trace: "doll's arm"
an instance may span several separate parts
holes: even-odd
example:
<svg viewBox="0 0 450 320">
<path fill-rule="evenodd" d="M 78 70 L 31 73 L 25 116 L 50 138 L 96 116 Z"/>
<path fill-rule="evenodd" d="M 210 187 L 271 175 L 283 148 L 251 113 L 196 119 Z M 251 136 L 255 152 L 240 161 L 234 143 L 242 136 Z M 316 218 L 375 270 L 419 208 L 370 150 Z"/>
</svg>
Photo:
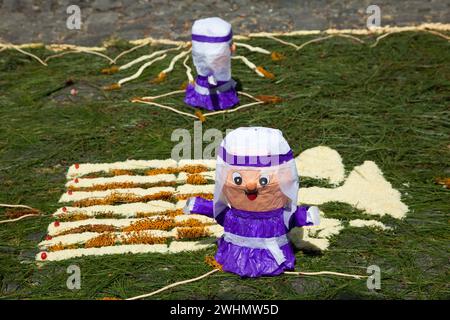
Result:
<svg viewBox="0 0 450 320">
<path fill-rule="evenodd" d="M 198 214 L 206 216 L 214 219 L 213 204 L 213 200 L 207 200 L 203 198 L 199 197 L 193 197 L 188 199 L 184 208 L 183 209 L 184 214 Z M 219 213 L 215 219 L 219 224 L 223 226 L 224 219 L 226 212 L 230 209 L 226 208 L 225 210 Z"/>
<path fill-rule="evenodd" d="M 290 223 L 290 228 L 297 227 L 308 226 L 319 225 L 320 223 L 320 213 L 318 207 L 314 206 L 298 206 L 296 211 L 292 216 Z"/>
<path fill-rule="evenodd" d="M 192 197 L 187 200 L 185 207 L 183 209 L 184 214 L 197 214 L 204 215 L 208 217 L 213 218 L 213 201 L 204 199 L 205 198 L 197 197 Z"/>
</svg>

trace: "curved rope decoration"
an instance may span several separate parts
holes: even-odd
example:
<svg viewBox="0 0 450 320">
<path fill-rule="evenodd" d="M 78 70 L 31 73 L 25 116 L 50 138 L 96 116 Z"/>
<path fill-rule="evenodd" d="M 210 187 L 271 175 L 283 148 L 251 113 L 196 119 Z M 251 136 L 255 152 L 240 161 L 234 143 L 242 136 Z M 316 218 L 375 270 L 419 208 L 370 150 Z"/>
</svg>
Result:
<svg viewBox="0 0 450 320">
<path fill-rule="evenodd" d="M 20 205 L 4 204 L 0 204 L 0 207 L 11 208 L 22 208 L 36 212 L 37 213 L 26 214 L 14 219 L 1 220 L 0 223 L 1 224 L 7 223 L 14 222 L 24 219 L 28 217 L 36 216 L 40 216 L 41 215 L 40 211 L 29 206 L 25 205 Z"/>
<path fill-rule="evenodd" d="M 316 30 L 301 30 L 284 33 L 277 32 L 269 33 L 253 33 L 246 36 L 235 35 L 236 40 L 247 40 L 253 37 L 265 37 L 271 39 L 299 50 L 304 47 L 306 43 L 299 46 L 293 43 L 277 38 L 277 36 L 297 36 L 308 35 L 325 34 L 353 39 L 361 43 L 365 41 L 351 35 L 352 34 L 364 35 L 381 34 L 370 47 L 376 47 L 381 40 L 394 33 L 419 31 L 429 33 L 444 39 L 450 42 L 450 37 L 438 31 L 450 31 L 450 24 L 432 23 L 426 23 L 418 26 L 394 27 L 386 27 L 371 29 L 353 29 L 343 30 L 329 29 L 324 31 Z M 110 64 L 115 64 L 117 60 L 127 54 L 145 46 L 151 44 L 175 45 L 178 47 L 187 47 L 191 42 L 181 41 L 175 41 L 167 39 L 159 39 L 147 38 L 143 39 L 130 41 L 135 46 L 120 53 L 114 59 L 97 51 L 105 48 L 90 48 L 71 45 L 50 45 L 46 47 L 52 50 L 65 50 L 69 49 L 72 51 L 57 54 L 50 56 L 43 60 L 37 56 L 22 49 L 23 48 L 31 48 L 44 45 L 34 43 L 17 46 L 9 43 L 0 43 L 0 53 L 8 49 L 11 49 L 28 56 L 37 61 L 42 65 L 47 66 L 46 62 L 54 58 L 58 58 L 70 53 L 83 53 L 96 55 L 108 60 Z M 235 43 L 239 46 L 244 47 L 252 51 L 267 54 L 267 50 L 241 43 Z M 312 43 L 331 38 L 326 36 L 315 39 Z M 144 58 L 135 63 L 145 60 Z M 273 60 L 279 60 L 278 58 Z"/>
<path fill-rule="evenodd" d="M 162 288 L 149 293 L 129 298 L 125 300 L 136 300 L 146 298 L 157 294 L 167 290 L 181 285 L 190 283 L 198 281 L 207 277 L 221 270 L 219 269 L 214 269 L 200 276 L 194 278 L 176 282 L 172 284 L 166 286 Z M 358 280 L 369 277 L 367 276 L 359 275 L 342 273 L 326 271 L 312 272 L 291 272 L 285 271 L 284 274 L 291 275 L 303 275 L 307 276 L 326 275 L 332 275 L 344 277 L 349 277 Z"/>
<path fill-rule="evenodd" d="M 149 67 L 154 63 L 160 60 L 161 60 L 165 59 L 167 55 L 165 54 L 162 55 L 146 63 L 140 67 L 138 71 L 134 74 L 128 77 L 122 79 L 117 82 L 118 86 L 120 87 L 125 83 L 136 79 L 142 74 L 145 69 Z"/>
</svg>

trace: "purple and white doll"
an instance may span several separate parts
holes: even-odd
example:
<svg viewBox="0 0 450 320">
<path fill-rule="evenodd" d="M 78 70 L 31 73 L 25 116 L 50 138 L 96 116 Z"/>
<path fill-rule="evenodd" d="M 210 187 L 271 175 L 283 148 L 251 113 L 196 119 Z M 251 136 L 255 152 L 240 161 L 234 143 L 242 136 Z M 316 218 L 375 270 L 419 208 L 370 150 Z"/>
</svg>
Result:
<svg viewBox="0 0 450 320">
<path fill-rule="evenodd" d="M 243 127 L 231 131 L 222 142 L 219 148 L 217 157 L 214 198 L 212 201 L 197 197 L 189 199 L 184 209 L 185 214 L 193 213 L 200 214 L 213 218 L 224 227 L 224 234 L 218 241 L 218 248 L 215 258 L 225 271 L 234 273 L 244 277 L 275 276 L 295 267 L 295 257 L 293 247 L 287 235 L 292 228 L 319 224 L 320 218 L 318 207 L 297 206 L 299 181 L 293 153 L 280 130 L 261 127 Z"/>
<path fill-rule="evenodd" d="M 192 52 L 193 62 L 196 68 L 198 74 L 193 84 L 189 84 L 186 90 L 185 101 L 188 105 L 209 110 L 217 110 L 228 109 L 238 104 L 239 100 L 236 90 L 236 83 L 231 77 L 231 55 L 235 48 L 231 41 L 233 36 L 231 26 L 228 22 L 216 17 L 196 20 L 192 27 Z"/>
</svg>

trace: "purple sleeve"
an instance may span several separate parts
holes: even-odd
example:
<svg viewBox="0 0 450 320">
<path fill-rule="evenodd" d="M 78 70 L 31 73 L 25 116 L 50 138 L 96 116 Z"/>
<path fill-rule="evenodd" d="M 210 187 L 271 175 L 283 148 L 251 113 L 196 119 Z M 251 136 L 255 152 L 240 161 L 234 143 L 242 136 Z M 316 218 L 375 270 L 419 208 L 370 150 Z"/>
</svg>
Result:
<svg viewBox="0 0 450 320">
<path fill-rule="evenodd" d="M 307 221 L 307 212 L 310 207 L 308 206 L 298 206 L 296 212 L 292 215 L 290 223 L 290 228 L 298 227 L 307 226 L 313 225 L 313 223 Z"/>
<path fill-rule="evenodd" d="M 213 207 L 213 201 L 211 200 L 207 200 L 203 198 L 199 197 L 195 197 L 192 204 L 190 203 L 188 204 L 190 213 L 203 215 L 214 219 Z M 218 214 L 216 218 L 215 219 L 217 223 L 223 226 L 225 216 L 226 212 L 230 209 L 226 208 L 225 210 Z"/>
<path fill-rule="evenodd" d="M 199 197 L 195 197 L 193 201 L 192 209 L 190 209 L 190 213 L 199 214 L 204 215 L 208 217 L 213 218 L 213 201 L 204 199 L 204 198 Z"/>
</svg>

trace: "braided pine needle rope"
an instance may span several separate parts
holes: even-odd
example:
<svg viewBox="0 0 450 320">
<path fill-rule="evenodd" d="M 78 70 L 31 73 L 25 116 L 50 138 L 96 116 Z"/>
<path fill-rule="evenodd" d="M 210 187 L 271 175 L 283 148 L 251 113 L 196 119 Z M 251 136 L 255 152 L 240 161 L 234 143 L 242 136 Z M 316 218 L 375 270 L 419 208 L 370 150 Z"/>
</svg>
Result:
<svg viewBox="0 0 450 320">
<path fill-rule="evenodd" d="M 252 70 L 256 73 L 261 77 L 264 77 L 264 74 L 258 70 L 256 65 L 247 59 L 246 57 L 242 56 L 232 56 L 232 59 L 236 60 L 240 60 Z"/>
<path fill-rule="evenodd" d="M 137 79 L 141 74 L 142 74 L 145 69 L 149 67 L 154 63 L 160 60 L 161 60 L 165 59 L 167 55 L 165 54 L 162 55 L 144 64 L 140 67 L 136 73 L 131 76 L 124 78 L 118 81 L 118 84 L 120 88 L 124 83 Z"/>
<path fill-rule="evenodd" d="M 140 98 L 140 99 L 145 100 L 153 100 L 177 94 L 183 93 L 186 91 L 184 90 L 176 90 L 167 93 L 155 96 L 148 96 Z"/>
<path fill-rule="evenodd" d="M 109 61 L 110 64 L 114 64 L 114 60 L 110 57 L 105 54 L 101 53 L 97 51 L 91 50 L 85 48 L 79 49 L 81 48 L 74 47 L 74 49 L 70 51 L 67 51 L 59 53 L 54 55 L 48 56 L 45 60 L 45 61 L 49 61 L 51 59 L 58 58 L 68 54 L 79 53 L 84 53 L 89 54 L 96 55 L 105 59 Z M 44 65 L 47 66 L 47 64 Z"/>
<path fill-rule="evenodd" d="M 300 46 L 290 42 L 277 38 L 277 36 L 287 36 L 316 35 L 325 34 L 350 38 L 362 43 L 364 42 L 360 39 L 349 34 L 368 35 L 381 34 L 370 47 L 374 47 L 383 39 L 392 34 L 403 32 L 416 32 L 420 31 L 429 33 L 444 39 L 450 42 L 450 37 L 438 31 L 450 31 L 450 24 L 427 23 L 416 26 L 395 27 L 383 27 L 372 29 L 349 29 L 345 30 L 329 29 L 324 31 L 318 30 L 301 30 L 284 33 L 252 33 L 246 36 L 235 35 L 236 40 L 247 40 L 257 37 L 265 37 L 286 45 L 293 47 L 297 50 Z M 158 44 L 173 45 L 184 47 L 188 46 L 191 42 L 179 41 L 174 41 L 166 39 L 159 39 L 148 38 L 144 39 L 129 41 L 137 46 L 130 49 L 125 50 L 113 59 L 106 55 L 98 52 L 99 48 L 89 48 L 70 45 L 51 45 L 46 47 L 55 46 L 64 50 L 71 49 L 70 53 L 84 53 L 98 55 L 108 60 L 111 64 L 115 64 L 118 59 L 131 52 L 148 45 Z M 24 50 L 21 48 L 32 48 L 43 44 L 25 44 L 20 46 L 7 43 L 0 43 L 0 52 L 10 49 L 15 50 L 34 59 L 46 67 L 47 63 L 35 55 Z M 265 49 L 243 45 L 241 42 L 239 45 L 253 51 L 265 53 Z M 53 58 L 64 56 L 66 54 L 57 54 L 44 59 L 47 61 Z M 312 43 L 330 38 L 323 36 L 314 40 Z"/>
<path fill-rule="evenodd" d="M 180 285 L 189 283 L 197 281 L 207 277 L 212 274 L 219 271 L 219 269 L 214 269 L 198 277 L 190 279 L 177 282 L 169 285 L 157 290 L 150 293 L 141 295 L 126 299 L 127 300 L 136 300 L 152 296 L 157 294 L 161 292 Z"/>
<path fill-rule="evenodd" d="M 38 216 L 40 215 L 39 211 L 38 213 L 28 214 L 24 215 L 14 219 L 2 220 L 1 219 L 0 224 L 8 223 L 18 221 L 28 217 L 34 216 Z M 18 205 L 4 204 L 0 204 L 0 207 L 13 208 L 22 208 L 32 210 L 37 210 L 33 208 L 25 205 Z"/>
<path fill-rule="evenodd" d="M 175 51 L 181 49 L 182 47 L 183 46 L 179 46 L 175 48 L 171 48 L 163 50 L 159 50 L 152 53 L 151 54 L 142 56 L 133 60 L 126 64 L 119 67 L 119 70 L 124 70 L 129 68 L 138 63 L 142 62 L 142 61 L 151 59 L 156 56 L 167 53 L 171 51 Z"/>
<path fill-rule="evenodd" d="M 156 99 L 173 95 L 180 94 L 185 92 L 185 90 L 178 90 L 170 92 L 161 95 L 155 96 L 150 96 L 139 98 L 135 98 L 130 101 L 136 103 L 141 103 L 150 105 L 158 107 L 164 109 L 169 110 L 176 113 L 200 120 L 204 117 L 212 116 L 220 114 L 236 112 L 238 110 L 261 104 L 265 104 L 267 102 L 262 101 L 248 93 L 240 91 L 238 93 L 247 97 L 255 101 L 247 104 L 242 105 L 238 107 L 231 109 L 215 111 L 199 115 L 180 111 L 172 107 L 151 101 Z"/>
<path fill-rule="evenodd" d="M 183 62 L 184 67 L 185 65 L 186 70 L 186 74 L 189 82 L 192 83 L 194 80 L 194 78 L 192 74 L 192 69 L 187 64 L 188 58 L 189 60 L 189 55 L 187 55 Z"/>
<path fill-rule="evenodd" d="M 371 45 L 369 46 L 372 48 L 378 45 L 379 41 L 393 34 L 395 34 L 408 31 L 409 30 L 399 30 L 397 31 L 388 32 L 384 34 L 383 34 L 376 38 L 375 42 Z M 422 29 L 421 30 L 417 30 L 417 31 L 426 32 L 435 35 L 444 39 L 448 41 L 450 41 L 450 37 L 443 34 L 434 30 Z"/>
<path fill-rule="evenodd" d="M 131 102 L 136 103 L 136 102 L 146 104 L 151 105 L 164 109 L 169 110 L 176 113 L 190 117 L 197 119 L 199 118 L 197 116 L 186 112 L 180 111 L 176 109 L 169 106 L 150 101 L 142 100 L 144 99 L 134 98 L 136 99 L 132 99 Z"/>
<path fill-rule="evenodd" d="M 247 43 L 234 42 L 234 44 L 238 47 L 243 47 L 247 49 L 252 52 L 256 52 L 269 55 L 271 54 L 271 52 L 267 50 L 260 47 L 257 47 L 246 44 Z"/>
<path fill-rule="evenodd" d="M 173 283 L 150 293 L 137 296 L 126 299 L 127 300 L 136 300 L 152 296 L 177 286 L 198 281 L 207 277 L 219 271 L 219 269 L 214 269 L 198 277 L 194 278 Z M 291 272 L 287 271 L 283 274 L 292 275 L 303 275 L 307 276 L 326 275 L 331 275 L 345 277 L 349 277 L 358 280 L 369 277 L 367 276 L 359 275 L 342 273 L 326 271 L 314 272 Z"/>
<path fill-rule="evenodd" d="M 257 105 L 263 104 L 266 102 L 262 101 L 257 101 L 250 103 L 231 109 L 222 110 L 206 113 L 202 115 L 205 117 L 212 116 L 220 114 L 228 113 L 232 113 L 242 109 Z"/>
<path fill-rule="evenodd" d="M 18 46 L 11 44 L 0 44 L 1 49 L 0 52 L 5 51 L 3 50 L 11 49 L 15 50 L 36 60 L 41 64 L 45 66 L 48 66 L 47 63 L 42 60 L 37 56 L 22 49 Z"/>
<path fill-rule="evenodd" d="M 135 46 L 129 49 L 122 52 L 116 56 L 113 60 L 114 65 L 116 62 L 117 64 L 117 60 L 122 57 L 129 53 L 130 53 L 136 50 L 148 45 L 148 43 L 142 43 L 142 44 Z"/>
<path fill-rule="evenodd" d="M 175 65 L 178 60 L 184 57 L 190 53 L 191 51 L 191 49 L 184 51 L 174 57 L 171 61 L 168 68 L 164 69 L 161 73 L 167 74 L 168 73 L 172 71 L 173 71 Z"/>
</svg>

